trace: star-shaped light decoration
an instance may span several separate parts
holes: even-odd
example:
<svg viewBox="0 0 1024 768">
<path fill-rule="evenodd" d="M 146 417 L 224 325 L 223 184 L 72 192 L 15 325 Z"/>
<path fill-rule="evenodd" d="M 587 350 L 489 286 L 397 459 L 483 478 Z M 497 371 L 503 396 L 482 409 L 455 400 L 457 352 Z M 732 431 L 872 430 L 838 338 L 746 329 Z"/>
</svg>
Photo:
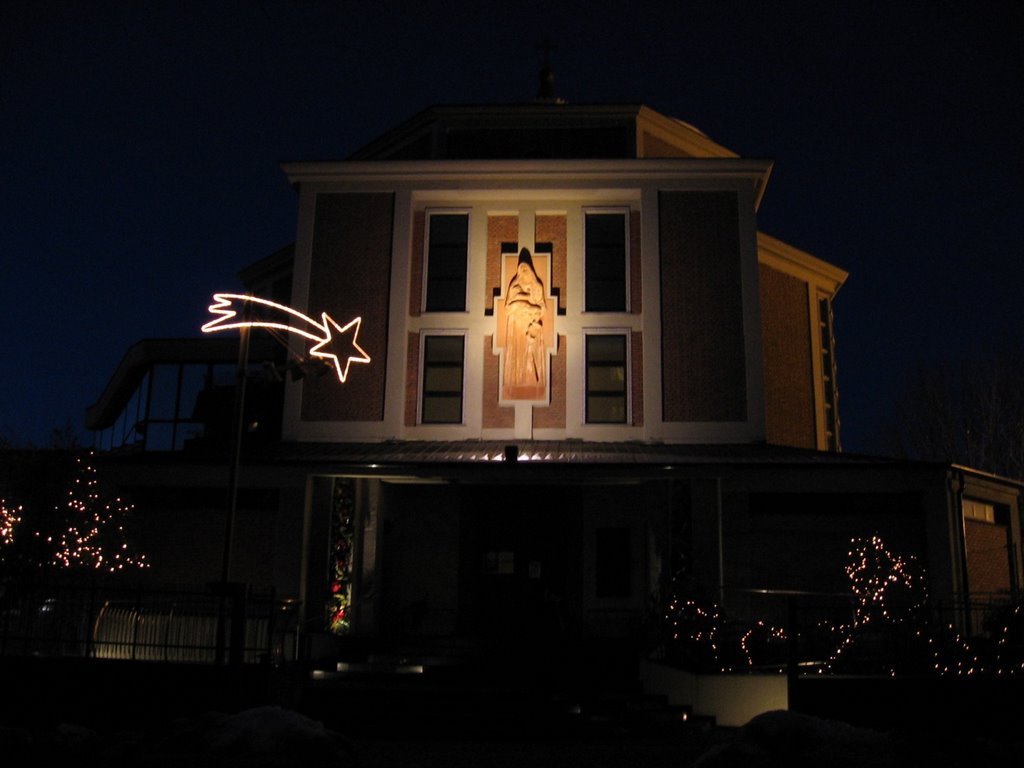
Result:
<svg viewBox="0 0 1024 768">
<path fill-rule="evenodd" d="M 358 335 L 361 324 L 361 317 L 356 318 L 345 325 L 341 326 L 325 312 L 322 317 L 326 338 L 320 341 L 310 349 L 310 355 L 324 359 L 333 364 L 341 383 L 345 383 L 350 366 L 353 362 L 366 364 L 370 362 L 370 356 L 357 344 Z M 348 345 L 342 344 L 342 338 L 347 335 L 351 330 L 351 340 Z M 342 354 L 338 354 L 327 350 L 332 348 L 340 350 Z M 358 355 L 348 353 L 350 348 L 358 352 Z M 337 332 L 332 334 L 332 327 Z"/>
</svg>

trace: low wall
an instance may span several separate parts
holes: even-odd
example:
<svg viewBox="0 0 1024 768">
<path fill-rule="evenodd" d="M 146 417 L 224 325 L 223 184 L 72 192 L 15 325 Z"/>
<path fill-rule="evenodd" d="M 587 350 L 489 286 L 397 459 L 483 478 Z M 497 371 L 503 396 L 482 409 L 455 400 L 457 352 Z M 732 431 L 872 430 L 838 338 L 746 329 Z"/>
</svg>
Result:
<svg viewBox="0 0 1024 768">
<path fill-rule="evenodd" d="M 640 671 L 645 693 L 664 695 L 670 704 L 689 707 L 694 715 L 714 717 L 717 725 L 734 727 L 743 725 L 758 714 L 774 710 L 790 710 L 867 729 L 986 736 L 995 739 L 1017 738 L 1024 715 L 1024 678 L 1013 676 L 928 676 L 908 677 L 820 675 L 801 676 L 789 681 L 786 675 L 732 674 L 694 674 L 650 661 L 642 661 Z"/>
<path fill-rule="evenodd" d="M 764 712 L 789 709 L 788 682 L 785 674 L 695 674 L 650 661 L 642 661 L 640 669 L 644 692 L 665 696 L 671 705 L 690 707 L 694 715 L 714 717 L 717 725 L 728 726 L 741 726 L 755 716 Z"/>
</svg>

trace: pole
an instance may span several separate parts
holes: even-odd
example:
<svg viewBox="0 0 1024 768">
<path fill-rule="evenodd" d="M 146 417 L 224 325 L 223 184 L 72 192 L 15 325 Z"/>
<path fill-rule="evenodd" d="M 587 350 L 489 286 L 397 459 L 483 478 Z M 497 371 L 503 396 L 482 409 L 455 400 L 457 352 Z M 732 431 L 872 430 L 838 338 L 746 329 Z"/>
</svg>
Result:
<svg viewBox="0 0 1024 768">
<path fill-rule="evenodd" d="M 240 328 L 238 361 L 236 373 L 236 384 L 232 442 L 230 448 L 228 485 L 224 535 L 217 630 L 216 652 L 218 664 L 223 663 L 225 658 L 226 616 L 226 602 L 229 591 L 233 538 L 234 521 L 236 516 L 238 484 L 242 438 L 244 433 L 244 410 L 249 348 L 250 326 L 243 324 Z M 246 302 L 243 319 L 247 319 L 249 302 Z"/>
<path fill-rule="evenodd" d="M 236 382 L 234 421 L 234 430 L 229 467 L 227 513 L 226 517 L 221 582 L 226 585 L 230 580 L 234 520 L 236 513 L 241 447 L 244 430 L 244 408 L 248 362 L 250 328 L 244 325 L 240 330 L 240 344 Z"/>
</svg>

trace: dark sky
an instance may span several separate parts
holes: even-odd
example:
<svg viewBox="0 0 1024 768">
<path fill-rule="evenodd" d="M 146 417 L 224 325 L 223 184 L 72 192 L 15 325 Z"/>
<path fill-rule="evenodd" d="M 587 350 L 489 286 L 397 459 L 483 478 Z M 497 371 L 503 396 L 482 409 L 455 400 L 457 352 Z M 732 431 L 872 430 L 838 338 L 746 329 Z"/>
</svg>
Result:
<svg viewBox="0 0 1024 768">
<path fill-rule="evenodd" d="M 46 444 L 53 427 L 80 423 L 127 349 L 138 338 L 197 335 L 213 290 L 238 288 L 237 270 L 294 240 L 296 197 L 279 167 L 283 161 L 340 159 L 392 126 L 433 104 L 521 102 L 534 98 L 541 58 L 536 45 L 547 35 L 558 44 L 551 58 L 559 94 L 572 103 L 639 103 L 689 122 L 742 156 L 772 158 L 776 163 L 758 219 L 762 230 L 851 272 L 835 303 L 843 442 L 848 451 L 877 452 L 902 372 L 923 358 L 957 359 L 1005 343 L 1020 343 L 1024 268 L 1024 3 L 1016 2 L 638 2 L 378 2 L 254 0 L 94 3 L 7 0 L 0 3 L 0 288 L 7 348 L 0 380 L 0 441 Z"/>
</svg>

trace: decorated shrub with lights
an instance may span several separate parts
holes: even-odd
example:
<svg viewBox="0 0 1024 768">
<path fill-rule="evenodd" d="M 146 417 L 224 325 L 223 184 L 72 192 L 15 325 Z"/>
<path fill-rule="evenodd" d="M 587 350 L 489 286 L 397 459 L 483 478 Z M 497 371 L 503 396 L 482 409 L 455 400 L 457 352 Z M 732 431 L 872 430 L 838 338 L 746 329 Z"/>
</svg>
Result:
<svg viewBox="0 0 1024 768">
<path fill-rule="evenodd" d="M 927 584 L 924 571 L 914 557 L 904 557 L 888 549 L 880 535 L 852 538 L 845 569 L 853 599 L 853 611 L 849 621 L 827 628 L 834 640 L 835 648 L 820 670 L 828 672 L 851 672 L 875 674 L 919 673 L 929 670 L 927 596 Z"/>
</svg>

